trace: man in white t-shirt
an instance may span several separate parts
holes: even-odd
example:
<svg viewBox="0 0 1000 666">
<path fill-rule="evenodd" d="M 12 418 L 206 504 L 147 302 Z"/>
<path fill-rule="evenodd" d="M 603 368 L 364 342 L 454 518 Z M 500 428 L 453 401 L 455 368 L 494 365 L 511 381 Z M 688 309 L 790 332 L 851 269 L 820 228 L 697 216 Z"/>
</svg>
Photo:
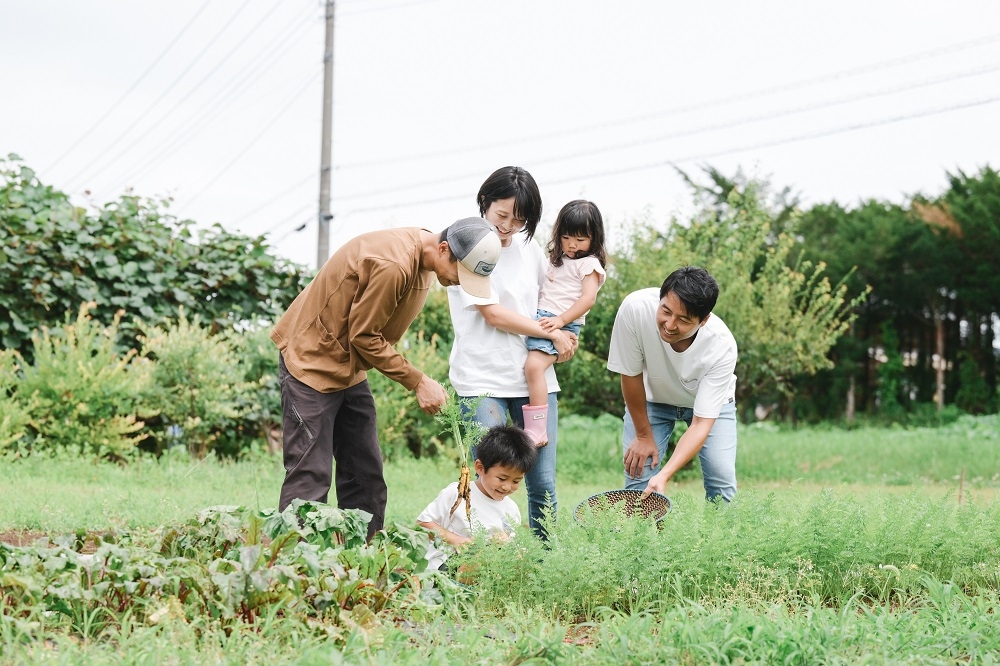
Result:
<svg viewBox="0 0 1000 666">
<path fill-rule="evenodd" d="M 619 308 L 613 327 L 607 369 L 621 374 L 622 391 L 626 407 L 623 435 L 625 488 L 663 493 L 668 480 L 697 454 L 701 462 L 706 498 L 731 500 L 737 491 L 735 466 L 737 445 L 735 394 L 737 343 L 723 321 L 713 313 L 720 287 L 706 269 L 688 266 L 671 273 L 660 288 L 641 289 L 627 296 Z M 674 425 L 679 420 L 689 424 L 669 459 L 661 466 Z"/>
</svg>

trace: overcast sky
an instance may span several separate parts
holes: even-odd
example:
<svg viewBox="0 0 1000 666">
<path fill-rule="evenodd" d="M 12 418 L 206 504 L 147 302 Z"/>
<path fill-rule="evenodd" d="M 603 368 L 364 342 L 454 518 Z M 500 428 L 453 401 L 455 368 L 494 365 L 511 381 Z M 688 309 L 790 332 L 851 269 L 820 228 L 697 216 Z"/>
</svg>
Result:
<svg viewBox="0 0 1000 666">
<path fill-rule="evenodd" d="M 545 223 L 571 198 L 589 198 L 604 212 L 611 237 L 628 222 L 642 218 L 663 225 L 690 206 L 691 196 L 675 169 L 695 172 L 708 163 L 728 174 L 740 169 L 798 193 L 805 205 L 834 199 L 849 205 L 870 197 L 899 202 L 918 192 L 935 196 L 946 188 L 946 172 L 1000 165 L 1000 2 L 812 2 L 785 0 L 763 2 L 379 0 L 341 0 L 336 3 L 331 250 L 357 233 L 409 224 L 439 230 L 455 219 L 477 213 L 474 195 L 485 176 L 502 165 L 519 164 L 535 175 L 543 194 Z M 47 182 L 79 202 L 105 203 L 126 190 L 147 197 L 171 197 L 173 214 L 252 235 L 266 233 L 280 255 L 315 266 L 322 108 L 323 3 L 316 0 L 217 0 L 32 2 L 0 0 L 0 154 L 19 154 Z"/>
</svg>

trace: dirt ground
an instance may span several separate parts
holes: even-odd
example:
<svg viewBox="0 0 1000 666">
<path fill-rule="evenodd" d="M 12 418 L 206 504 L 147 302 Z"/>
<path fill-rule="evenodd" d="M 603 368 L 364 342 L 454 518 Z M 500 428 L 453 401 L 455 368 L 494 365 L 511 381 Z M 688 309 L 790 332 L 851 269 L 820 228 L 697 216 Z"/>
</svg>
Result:
<svg viewBox="0 0 1000 666">
<path fill-rule="evenodd" d="M 26 530 L 6 530 L 0 532 L 0 542 L 17 547 L 32 545 L 39 539 L 47 536 L 51 538 L 57 535 L 48 534 L 41 532 Z M 82 553 L 92 553 L 96 551 L 100 541 L 101 535 L 97 533 L 89 533 L 84 537 L 82 546 L 78 550 Z"/>
</svg>

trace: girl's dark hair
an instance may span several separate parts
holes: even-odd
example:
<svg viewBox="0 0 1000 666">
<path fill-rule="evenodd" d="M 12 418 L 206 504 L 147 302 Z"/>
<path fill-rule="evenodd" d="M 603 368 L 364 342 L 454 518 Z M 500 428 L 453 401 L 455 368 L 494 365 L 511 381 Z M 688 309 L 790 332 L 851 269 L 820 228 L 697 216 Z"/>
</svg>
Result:
<svg viewBox="0 0 1000 666">
<path fill-rule="evenodd" d="M 561 266 L 563 256 L 560 240 L 562 235 L 574 235 L 587 236 L 591 238 L 590 248 L 586 253 L 578 256 L 595 256 L 600 262 L 602 267 L 606 267 L 605 230 L 602 216 L 596 205 L 591 202 L 583 200 L 574 200 L 564 205 L 557 215 L 548 248 L 550 263 L 555 266 Z"/>
<path fill-rule="evenodd" d="M 522 429 L 515 426 L 504 425 L 491 427 L 476 446 L 474 455 L 487 471 L 495 465 L 500 465 L 526 473 L 531 470 L 537 459 L 537 449 L 529 435 Z"/>
<path fill-rule="evenodd" d="M 514 208 L 514 216 L 525 220 L 524 232 L 529 240 L 533 236 L 542 213 L 542 201 L 538 187 L 532 175 L 522 168 L 514 166 L 505 166 L 493 172 L 482 185 L 477 195 L 477 203 L 481 216 L 485 217 L 487 210 L 496 201 L 513 197 L 515 201 Z"/>
</svg>

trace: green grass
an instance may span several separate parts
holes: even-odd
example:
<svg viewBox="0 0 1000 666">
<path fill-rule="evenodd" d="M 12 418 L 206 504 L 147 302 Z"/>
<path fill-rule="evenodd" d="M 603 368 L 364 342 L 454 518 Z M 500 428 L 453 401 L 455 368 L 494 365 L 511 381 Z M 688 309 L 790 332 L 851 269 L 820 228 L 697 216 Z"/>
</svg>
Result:
<svg viewBox="0 0 1000 666">
<path fill-rule="evenodd" d="M 548 547 L 532 539 L 458 556 L 476 567 L 475 601 L 460 615 L 409 617 L 382 615 L 366 625 L 306 626 L 275 614 L 245 628 L 221 627 L 208 617 L 201 622 L 170 621 L 154 626 L 124 620 L 101 636 L 84 640 L 64 631 L 38 632 L 51 621 L 39 607 L 0 616 L 0 661 L 7 663 L 326 663 L 411 664 L 519 663 L 996 664 L 1000 659 L 1000 563 L 1000 446 L 997 417 L 965 418 L 943 429 L 780 430 L 761 427 L 740 429 L 739 492 L 734 503 L 716 507 L 705 502 L 696 464 L 668 488 L 676 506 L 661 528 L 601 516 L 582 526 L 570 516 L 576 504 L 595 492 L 621 486 L 620 419 L 594 420 L 564 418 L 561 423 L 558 470 L 560 514 Z M 197 463 L 179 455 L 124 467 L 66 457 L 8 462 L 0 466 L 0 530 L 25 529 L 49 533 L 119 529 L 148 530 L 185 521 L 206 506 L 229 503 L 263 508 L 275 505 L 283 476 L 280 459 L 264 456 L 233 464 L 209 458 Z M 411 460 L 386 464 L 389 499 L 387 520 L 412 525 L 415 516 L 459 471 L 452 461 Z M 516 498 L 525 511 L 523 491 Z"/>
<path fill-rule="evenodd" d="M 283 477 L 281 458 L 260 455 L 244 462 L 226 462 L 211 458 L 194 462 L 180 451 L 157 461 L 145 458 L 127 466 L 88 462 L 72 455 L 32 459 L 0 464 L 0 530 L 21 529 L 50 532 L 72 532 L 78 529 L 147 528 L 184 520 L 206 506 L 225 504 L 264 507 L 276 505 Z M 1000 419 L 995 416 L 964 419 L 941 429 L 860 429 L 852 431 L 829 429 L 782 430 L 759 427 L 740 428 L 738 468 L 740 489 L 789 493 L 816 493 L 827 487 L 858 494 L 880 489 L 904 493 L 917 488 L 931 499 L 962 490 L 963 496 L 986 501 L 1000 497 Z M 620 418 L 606 417 L 595 420 L 567 417 L 561 423 L 557 480 L 561 517 L 569 516 L 578 503 L 597 492 L 622 486 Z M 389 492 L 386 520 L 410 523 L 442 487 L 457 479 L 457 465 L 447 460 L 408 460 L 386 465 L 385 471 Z M 698 497 L 702 492 L 698 464 L 680 473 L 668 491 L 670 495 Z M 515 498 L 526 516 L 526 497 L 522 491 Z"/>
</svg>

